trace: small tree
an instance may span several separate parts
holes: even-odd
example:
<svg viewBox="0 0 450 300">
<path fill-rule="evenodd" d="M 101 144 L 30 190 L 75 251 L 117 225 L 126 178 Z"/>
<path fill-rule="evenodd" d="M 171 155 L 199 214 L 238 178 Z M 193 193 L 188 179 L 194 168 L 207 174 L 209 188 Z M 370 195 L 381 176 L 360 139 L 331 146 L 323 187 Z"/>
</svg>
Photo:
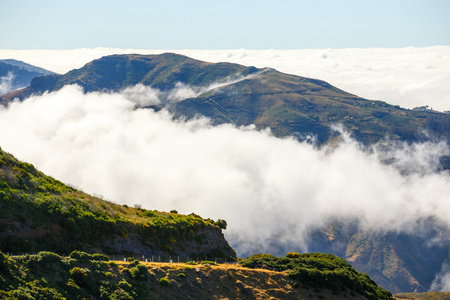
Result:
<svg viewBox="0 0 450 300">
<path fill-rule="evenodd" d="M 227 222 L 225 220 L 219 219 L 215 222 L 215 226 L 216 225 L 220 228 L 224 230 L 227 228 Z"/>
</svg>

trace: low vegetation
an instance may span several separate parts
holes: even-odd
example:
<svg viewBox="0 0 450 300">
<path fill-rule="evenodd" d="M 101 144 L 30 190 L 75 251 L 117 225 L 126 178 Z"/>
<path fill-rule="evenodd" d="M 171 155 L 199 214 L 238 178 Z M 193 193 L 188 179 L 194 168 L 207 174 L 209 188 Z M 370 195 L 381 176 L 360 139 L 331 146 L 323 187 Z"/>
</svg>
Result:
<svg viewBox="0 0 450 300">
<path fill-rule="evenodd" d="M 181 263 L 149 263 L 133 260 L 126 262 L 118 261 L 114 262 L 102 254 L 90 254 L 76 250 L 68 256 L 61 256 L 51 252 L 43 252 L 33 255 L 10 256 L 0 252 L 0 299 L 49 299 L 53 300 L 68 299 L 106 299 L 126 300 L 139 299 L 296 299 L 372 299 L 366 296 L 356 293 L 349 289 L 337 291 L 329 288 L 325 281 L 319 281 L 312 287 L 306 285 L 286 272 L 263 269 L 252 269 L 236 264 L 222 264 L 216 265 L 209 262 L 196 262 L 194 266 Z M 308 274 L 303 280 L 312 281 Z M 322 267 L 318 263 L 318 272 Z M 388 297 L 376 299 L 393 299 Z M 243 261 L 251 261 L 254 257 Z M 276 267 L 282 267 L 279 262 Z"/>
<path fill-rule="evenodd" d="M 19 161 L 9 154 L 0 149 L 0 250 L 4 252 L 19 253 L 33 252 L 45 250 L 62 254 L 77 250 L 85 250 L 95 249 L 108 254 L 119 253 L 132 256 L 134 249 L 126 249 L 123 245 L 117 246 L 122 240 L 132 239 L 141 243 L 140 249 L 135 249 L 141 254 L 146 251 L 169 255 L 182 253 L 207 259 L 218 257 L 234 259 L 236 255 L 223 237 L 221 230 L 226 228 L 226 222 L 222 220 L 214 221 L 210 219 L 204 219 L 195 214 L 185 215 L 129 207 L 116 204 L 91 196 L 39 172 L 33 165 Z M 210 241 L 212 234 L 216 237 L 214 243 Z"/>
<path fill-rule="evenodd" d="M 367 274 L 363 274 L 357 271 L 343 259 L 331 254 L 315 253 L 300 254 L 291 252 L 285 257 L 275 257 L 269 254 L 262 254 L 254 255 L 240 261 L 241 266 L 252 268 L 264 268 L 279 271 L 287 271 L 290 277 L 304 287 L 309 288 L 326 288 L 338 293 L 347 292 L 351 295 L 359 294 L 364 296 L 368 299 L 378 300 L 383 299 L 393 299 L 391 293 L 379 287 Z"/>
<path fill-rule="evenodd" d="M 440 292 L 432 291 L 434 292 L 418 293 L 407 293 L 399 294 L 395 295 L 395 299 L 402 300 L 449 300 L 450 298 L 450 292 Z"/>
</svg>

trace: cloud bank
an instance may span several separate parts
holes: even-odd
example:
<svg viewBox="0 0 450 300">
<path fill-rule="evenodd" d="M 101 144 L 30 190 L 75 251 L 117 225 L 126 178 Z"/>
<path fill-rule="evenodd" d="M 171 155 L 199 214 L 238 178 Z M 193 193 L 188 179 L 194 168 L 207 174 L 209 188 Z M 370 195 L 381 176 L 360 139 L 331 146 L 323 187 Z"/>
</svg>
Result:
<svg viewBox="0 0 450 300">
<path fill-rule="evenodd" d="M 298 251 L 307 249 L 307 234 L 311 228 L 325 224 L 330 219 L 355 219 L 363 226 L 384 230 L 414 231 L 418 220 L 431 217 L 449 227 L 448 212 L 450 208 L 450 174 L 437 170 L 436 157 L 448 150 L 446 144 L 379 145 L 367 152 L 348 136 L 336 148 L 318 149 L 305 142 L 275 138 L 267 131 L 257 131 L 252 127 L 236 128 L 231 125 L 211 126 L 207 119 L 201 118 L 189 121 L 176 120 L 167 112 L 136 108 L 136 104 L 142 104 L 148 90 L 141 93 L 141 98 L 131 97 L 127 94 L 95 93 L 84 94 L 79 86 L 67 86 L 59 91 L 29 98 L 23 102 L 14 102 L 6 108 L 0 108 L 0 135 L 1 147 L 22 160 L 35 164 L 38 169 L 67 183 L 77 186 L 90 193 L 101 194 L 107 199 L 129 205 L 139 204 L 148 209 L 168 210 L 176 209 L 181 213 L 197 213 L 205 217 L 225 219 L 228 223 L 226 236 L 239 255 L 272 251 L 270 241 L 276 240 L 278 245 L 288 245 Z M 157 94 L 150 94 L 151 101 L 160 101 Z M 383 159 L 391 161 L 390 165 L 382 164 Z"/>
<path fill-rule="evenodd" d="M 368 99 L 382 100 L 395 105 L 399 105 L 406 108 L 428 105 L 436 110 L 443 111 L 450 110 L 450 46 L 436 46 L 423 48 L 378 48 L 356 49 L 316 49 L 294 50 L 183 50 L 176 51 L 164 50 L 122 49 L 104 48 L 67 50 L 0 50 L 0 58 L 15 58 L 60 73 L 64 73 L 75 68 L 79 68 L 88 62 L 105 55 L 134 53 L 145 54 L 158 54 L 166 52 L 174 52 L 202 60 L 213 62 L 232 62 L 250 66 L 263 67 L 271 67 L 283 72 L 324 80 L 346 91 Z"/>
</svg>

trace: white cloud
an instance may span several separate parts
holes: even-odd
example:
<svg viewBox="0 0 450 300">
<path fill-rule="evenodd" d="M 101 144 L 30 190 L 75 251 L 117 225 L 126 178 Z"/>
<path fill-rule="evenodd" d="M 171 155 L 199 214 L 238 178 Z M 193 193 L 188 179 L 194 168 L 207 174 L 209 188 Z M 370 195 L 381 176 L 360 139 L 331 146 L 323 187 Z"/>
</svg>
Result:
<svg viewBox="0 0 450 300">
<path fill-rule="evenodd" d="M 15 76 L 14 75 L 12 72 L 8 72 L 7 75 L 0 77 L 0 95 L 4 94 L 12 90 L 12 83 L 14 79 Z"/>
<path fill-rule="evenodd" d="M 118 203 L 139 204 L 148 209 L 168 210 L 175 209 L 182 213 L 194 212 L 206 217 L 228 220 L 226 235 L 239 254 L 272 251 L 270 243 L 276 240 L 278 245 L 289 244 L 300 248 L 306 245 L 304 238 L 312 226 L 320 226 L 332 218 L 359 219 L 362 225 L 388 230 L 414 230 L 417 219 L 431 216 L 448 225 L 450 178 L 448 172 L 433 172 L 435 157 L 448 149 L 442 144 L 398 145 L 394 148 L 385 145 L 370 152 L 363 151 L 357 143 L 348 137 L 336 148 L 319 150 L 307 143 L 300 143 L 292 139 L 277 139 L 267 131 L 257 131 L 252 127 L 236 128 L 231 125 L 211 126 L 205 118 L 188 121 L 174 121 L 167 111 L 154 112 L 148 109 L 135 109 L 136 103 L 156 103 L 158 94 L 144 90 L 132 101 L 128 94 L 90 93 L 85 95 L 78 86 L 67 86 L 60 91 L 10 104 L 8 108 L 0 108 L 0 134 L 1 148 L 32 164 L 53 177 L 80 187 L 87 192 L 99 194 Z M 395 163 L 388 166 L 379 162 L 386 157 Z M 410 168 L 418 163 L 420 168 Z M 146 94 L 151 100 L 144 100 Z"/>
<path fill-rule="evenodd" d="M 433 291 L 450 291 L 450 266 L 448 262 L 443 264 L 441 272 L 437 274 L 433 282 L 432 282 L 430 290 Z"/>
<path fill-rule="evenodd" d="M 201 94 L 214 89 L 218 89 L 247 79 L 253 78 L 266 71 L 266 69 L 245 76 L 237 75 L 223 78 L 206 86 L 190 86 L 177 81 L 173 89 L 167 91 L 163 91 L 139 84 L 134 86 L 125 88 L 121 93 L 123 95 L 128 99 L 136 103 L 138 107 L 141 107 L 160 104 L 161 102 L 166 103 L 174 103 L 199 96 Z"/>
<path fill-rule="evenodd" d="M 423 48 L 378 48 L 356 49 L 316 49 L 294 50 L 183 50 L 174 51 L 168 50 L 117 49 L 109 48 L 82 49 L 70 50 L 0 50 L 0 58 L 15 58 L 60 73 L 64 73 L 72 69 L 82 67 L 85 63 L 105 55 L 130 53 L 151 54 L 159 54 L 165 52 L 174 52 L 202 60 L 213 62 L 219 62 L 224 61 L 259 67 L 271 67 L 284 72 L 324 80 L 348 92 L 370 99 L 382 100 L 386 102 L 408 108 L 425 105 L 441 111 L 450 110 L 450 46 L 436 46 Z"/>
</svg>

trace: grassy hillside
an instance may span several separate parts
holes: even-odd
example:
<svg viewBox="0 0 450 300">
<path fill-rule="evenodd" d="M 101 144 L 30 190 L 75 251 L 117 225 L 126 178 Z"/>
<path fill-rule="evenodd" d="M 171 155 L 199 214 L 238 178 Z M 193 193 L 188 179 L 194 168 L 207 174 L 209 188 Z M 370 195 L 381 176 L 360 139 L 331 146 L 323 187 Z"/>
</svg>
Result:
<svg viewBox="0 0 450 300">
<path fill-rule="evenodd" d="M 344 260 L 331 254 L 313 253 L 300 254 L 292 252 L 285 257 L 275 257 L 269 254 L 265 254 L 255 255 L 241 261 L 240 264 L 245 267 L 256 268 L 263 268 L 280 271 L 288 271 L 289 277 L 298 282 L 296 283 L 305 287 L 318 288 L 327 288 L 333 291 L 337 294 L 349 292 L 352 295 L 358 294 L 362 295 L 368 299 L 376 300 L 387 299 L 392 299 L 392 295 L 387 291 L 381 288 L 366 274 L 359 273 L 349 264 Z"/>
<path fill-rule="evenodd" d="M 301 138 L 307 135 L 315 136 L 320 144 L 330 140 L 333 136 L 330 126 L 334 124 L 341 124 L 358 140 L 365 143 L 373 143 L 385 137 L 404 140 L 419 140 L 426 137 L 419 132 L 424 129 L 446 139 L 450 138 L 450 115 L 429 111 L 417 111 L 405 109 L 380 101 L 366 100 L 338 89 L 323 81 L 281 73 L 275 70 L 268 70 L 253 78 L 245 80 L 223 88 L 214 90 L 201 95 L 196 98 L 186 100 L 176 104 L 174 111 L 181 115 L 193 116 L 199 113 L 211 118 L 216 124 L 223 123 L 232 123 L 239 126 L 254 124 L 261 128 L 269 127 L 276 136 L 294 135 Z"/>
<path fill-rule="evenodd" d="M 286 272 L 263 269 L 251 269 L 237 265 L 217 265 L 212 262 L 182 264 L 176 263 L 146 263 L 135 260 L 130 262 L 113 262 L 103 255 L 74 252 L 68 257 L 62 257 L 50 252 L 42 252 L 37 254 L 11 257 L 0 252 L 0 296 L 4 299 L 149 299 L 338 299 L 370 299 L 351 289 L 336 290 L 329 289 L 324 282 L 317 282 L 313 288 L 302 284 Z M 336 269 L 336 274 L 340 271 L 350 272 L 344 263 Z M 392 299 L 388 292 L 378 289 L 386 295 L 379 299 Z M 307 281 L 314 278 L 307 276 L 303 278 Z M 352 278 L 355 283 L 360 279 Z M 363 279 L 369 283 L 371 279 Z"/>
<path fill-rule="evenodd" d="M 166 255 L 175 254 L 183 256 L 218 257 L 233 259 L 236 255 L 224 238 L 221 230 L 226 227 L 226 222 L 220 220 L 216 222 L 209 219 L 203 219 L 196 214 L 184 215 L 128 207 L 112 203 L 86 194 L 41 173 L 30 164 L 19 161 L 9 154 L 0 149 L 0 251 L 17 253 L 45 250 L 60 253 L 69 253 L 74 250 L 85 250 L 109 253 L 117 253 L 143 255 Z"/>
<path fill-rule="evenodd" d="M 424 293 L 411 293 L 399 294 L 395 295 L 395 299 L 402 300 L 450 300 L 450 292 L 428 292 Z"/>
</svg>

